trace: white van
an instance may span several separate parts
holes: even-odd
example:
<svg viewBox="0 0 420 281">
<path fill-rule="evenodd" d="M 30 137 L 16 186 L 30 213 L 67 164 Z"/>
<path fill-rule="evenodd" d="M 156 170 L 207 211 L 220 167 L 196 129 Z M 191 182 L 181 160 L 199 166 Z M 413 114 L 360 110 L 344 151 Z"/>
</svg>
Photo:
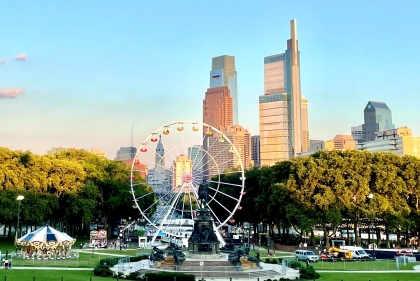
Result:
<svg viewBox="0 0 420 281">
<path fill-rule="evenodd" d="M 352 253 L 352 255 L 354 259 L 370 259 L 370 255 L 366 253 L 362 247 L 352 246 L 341 246 L 340 249 L 353 252 Z"/>
<path fill-rule="evenodd" d="M 304 261 L 308 260 L 311 262 L 318 262 L 318 257 L 313 251 L 305 250 L 296 250 L 295 252 L 295 256 L 297 260 L 301 260 Z"/>
</svg>

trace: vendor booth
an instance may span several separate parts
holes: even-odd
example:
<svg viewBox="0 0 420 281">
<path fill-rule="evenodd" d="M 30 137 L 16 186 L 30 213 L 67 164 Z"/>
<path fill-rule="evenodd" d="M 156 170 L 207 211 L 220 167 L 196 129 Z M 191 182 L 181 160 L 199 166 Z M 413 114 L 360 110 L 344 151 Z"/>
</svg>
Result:
<svg viewBox="0 0 420 281">
<path fill-rule="evenodd" d="M 90 241 L 89 246 L 92 247 L 99 248 L 99 247 L 103 248 L 107 248 L 107 231 L 105 230 L 93 230 L 91 231 L 90 232 Z"/>
</svg>

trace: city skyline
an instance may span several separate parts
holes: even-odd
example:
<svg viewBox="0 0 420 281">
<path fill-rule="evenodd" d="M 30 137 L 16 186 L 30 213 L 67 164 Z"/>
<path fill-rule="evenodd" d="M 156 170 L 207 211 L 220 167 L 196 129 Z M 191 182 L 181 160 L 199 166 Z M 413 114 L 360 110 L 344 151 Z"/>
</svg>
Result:
<svg viewBox="0 0 420 281">
<path fill-rule="evenodd" d="M 99 9 L 96 5 L 79 1 L 64 3 L 8 1 L 1 6 L 4 13 L 1 31 L 3 40 L 0 49 L 0 146 L 42 154 L 54 147 L 96 148 L 107 153 L 108 158 L 113 159 L 120 147 L 131 146 L 131 125 L 134 124 L 134 146 L 138 148 L 141 142 L 152 132 L 164 124 L 180 120 L 202 120 L 202 98 L 208 85 L 209 59 L 224 54 L 234 56 L 236 65 L 240 124 L 254 135 L 259 134 L 258 121 L 258 98 L 264 91 L 263 58 L 285 49 L 284 39 L 289 37 L 289 20 L 295 18 L 299 23 L 299 48 L 302 54 L 301 67 L 302 93 L 309 101 L 309 126 L 311 139 L 331 139 L 338 134 L 350 134 L 351 127 L 363 123 L 363 109 L 368 101 L 383 101 L 393 110 L 392 122 L 396 127 L 409 126 L 415 135 L 420 133 L 420 113 L 418 109 L 420 85 L 417 78 L 420 68 L 419 32 L 420 20 L 415 16 L 420 7 L 418 2 L 374 1 L 367 3 L 338 3 L 334 1 L 312 4 L 301 1 L 286 3 L 270 1 L 240 5 L 240 1 L 203 3 L 199 6 L 191 5 L 190 1 L 149 3 L 123 1 L 119 4 L 104 0 Z M 217 20 L 228 25 L 222 32 L 217 32 L 214 24 Z M 217 13 L 212 12 L 214 7 L 223 3 L 224 8 Z"/>
</svg>

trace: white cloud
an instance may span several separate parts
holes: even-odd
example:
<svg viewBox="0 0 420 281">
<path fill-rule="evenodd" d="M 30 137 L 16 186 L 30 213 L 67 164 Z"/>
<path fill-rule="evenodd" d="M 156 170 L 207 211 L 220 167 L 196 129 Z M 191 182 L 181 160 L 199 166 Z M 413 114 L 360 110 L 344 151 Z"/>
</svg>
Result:
<svg viewBox="0 0 420 281">
<path fill-rule="evenodd" d="M 0 64 L 2 64 L 6 63 L 7 59 L 5 56 L 4 58 L 3 58 L 0 60 Z"/>
<path fill-rule="evenodd" d="M 27 54 L 25 53 L 24 53 L 17 55 L 15 58 L 15 60 L 24 61 L 28 60 L 27 59 Z"/>
<path fill-rule="evenodd" d="M 23 89 L 15 88 L 8 88 L 4 89 L 0 89 L 0 98 L 14 98 L 24 93 L 24 91 Z"/>
</svg>

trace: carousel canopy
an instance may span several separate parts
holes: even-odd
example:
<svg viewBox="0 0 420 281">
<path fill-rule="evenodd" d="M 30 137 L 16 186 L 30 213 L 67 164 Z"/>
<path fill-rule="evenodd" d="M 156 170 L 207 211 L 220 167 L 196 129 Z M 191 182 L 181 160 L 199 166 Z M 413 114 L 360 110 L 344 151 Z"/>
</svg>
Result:
<svg viewBox="0 0 420 281">
<path fill-rule="evenodd" d="M 27 234 L 17 240 L 17 245 L 28 246 L 36 246 L 47 245 L 51 246 L 66 245 L 73 245 L 76 240 L 65 233 L 59 231 L 47 225 L 46 226 Z"/>
</svg>

